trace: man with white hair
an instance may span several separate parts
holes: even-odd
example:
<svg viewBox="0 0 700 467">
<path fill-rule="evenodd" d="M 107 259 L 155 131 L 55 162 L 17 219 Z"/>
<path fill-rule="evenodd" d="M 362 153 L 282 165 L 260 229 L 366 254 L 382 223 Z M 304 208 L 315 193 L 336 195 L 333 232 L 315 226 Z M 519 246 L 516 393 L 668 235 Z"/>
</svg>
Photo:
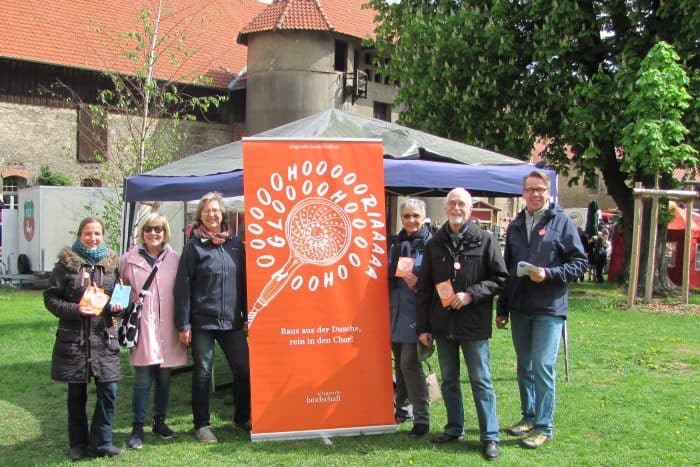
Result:
<svg viewBox="0 0 700 467">
<path fill-rule="evenodd" d="M 438 445 L 458 440 L 464 436 L 464 415 L 462 394 L 460 384 L 460 348 L 466 364 L 478 419 L 483 456 L 490 461 L 499 457 L 499 426 L 496 410 L 496 398 L 491 379 L 489 339 L 492 334 L 492 311 L 494 297 L 506 282 L 508 275 L 498 242 L 491 233 L 478 227 L 470 220 L 472 200 L 468 191 L 462 188 L 455 188 L 448 193 L 444 207 L 447 221 L 427 244 L 419 278 L 416 310 L 417 314 L 417 332 L 423 345 L 430 346 L 434 337 L 437 342 L 438 359 L 443 381 L 441 388 L 447 412 L 447 423 L 442 434 L 431 441 Z"/>
</svg>

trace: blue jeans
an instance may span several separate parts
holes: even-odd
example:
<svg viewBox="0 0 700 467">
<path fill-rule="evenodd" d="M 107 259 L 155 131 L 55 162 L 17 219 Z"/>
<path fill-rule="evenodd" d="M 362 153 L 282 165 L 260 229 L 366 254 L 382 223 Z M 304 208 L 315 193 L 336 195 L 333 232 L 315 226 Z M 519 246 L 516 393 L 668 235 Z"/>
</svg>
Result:
<svg viewBox="0 0 700 467">
<path fill-rule="evenodd" d="M 117 395 L 117 382 L 109 383 L 96 383 L 96 402 L 90 430 L 88 435 L 88 425 L 86 412 L 87 394 L 87 384 L 68 384 L 68 393 L 67 397 L 69 442 L 71 447 L 76 446 L 89 446 L 96 451 L 101 451 L 112 444 L 112 420 L 115 408 Z"/>
<path fill-rule="evenodd" d="M 233 419 L 235 423 L 246 424 L 250 422 L 251 407 L 250 396 L 250 375 L 248 341 L 242 329 L 234 331 L 192 331 L 191 346 L 193 362 L 192 401 L 192 406 L 195 429 L 210 425 L 210 417 L 209 402 L 212 367 L 214 359 L 214 345 L 215 341 L 219 343 L 229 364 L 233 377 L 233 397 L 235 410 Z"/>
<path fill-rule="evenodd" d="M 455 340 L 448 338 L 437 338 L 438 359 L 443 381 L 441 385 L 441 389 L 447 412 L 447 424 L 444 429 L 445 433 L 456 436 L 462 436 L 464 432 L 464 416 L 463 401 L 460 383 L 460 357 L 459 352 L 461 348 L 467 368 L 474 402 L 478 419 L 481 441 L 499 441 L 499 424 L 496 411 L 496 395 L 491 381 L 490 364 L 490 353 L 488 340 Z"/>
<path fill-rule="evenodd" d="M 512 338 L 517 359 L 517 372 L 522 414 L 525 419 L 534 426 L 534 431 L 548 436 L 552 436 L 554 426 L 556 365 L 560 339 L 565 317 L 548 315 L 513 313 L 510 317 L 512 333 Z"/>
<path fill-rule="evenodd" d="M 144 425 L 151 384 L 155 382 L 153 413 L 153 419 L 164 419 L 167 411 L 169 401 L 171 368 L 161 368 L 160 365 L 151 365 L 149 366 L 134 366 L 134 378 L 132 402 L 133 410 L 133 425 Z"/>
</svg>

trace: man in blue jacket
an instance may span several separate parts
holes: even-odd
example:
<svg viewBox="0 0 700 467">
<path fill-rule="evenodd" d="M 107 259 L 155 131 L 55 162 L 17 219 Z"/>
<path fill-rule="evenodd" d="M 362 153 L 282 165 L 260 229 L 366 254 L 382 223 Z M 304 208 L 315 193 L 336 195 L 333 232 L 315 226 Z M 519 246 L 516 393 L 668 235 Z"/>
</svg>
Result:
<svg viewBox="0 0 700 467">
<path fill-rule="evenodd" d="M 493 305 L 494 296 L 506 282 L 507 273 L 498 242 L 490 232 L 481 229 L 470 220 L 472 201 L 470 193 L 461 187 L 448 192 L 444 207 L 447 221 L 426 246 L 419 278 L 416 306 L 416 329 L 423 346 L 430 347 L 434 336 L 437 342 L 438 359 L 443 381 L 441 387 L 447 413 L 447 423 L 442 434 L 431 441 L 437 445 L 459 440 L 464 435 L 464 421 L 463 402 L 459 376 L 460 372 L 460 349 L 464 357 L 478 419 L 483 456 L 490 460 L 499 458 L 499 425 L 496 413 L 496 398 L 491 379 L 489 339 L 492 335 Z"/>
<path fill-rule="evenodd" d="M 550 201 L 550 178 L 544 173 L 535 169 L 523 178 L 523 195 L 526 206 L 508 226 L 504 256 L 510 276 L 505 289 L 498 299 L 496 324 L 499 329 L 505 329 L 510 317 L 512 338 L 517 358 L 517 374 L 521 401 L 522 419 L 506 430 L 512 435 L 522 437 L 521 446 L 532 449 L 538 448 L 552 438 L 555 403 L 555 367 L 562 330 L 568 309 L 568 284 L 582 276 L 587 267 L 587 258 L 575 225 L 559 206 Z"/>
</svg>

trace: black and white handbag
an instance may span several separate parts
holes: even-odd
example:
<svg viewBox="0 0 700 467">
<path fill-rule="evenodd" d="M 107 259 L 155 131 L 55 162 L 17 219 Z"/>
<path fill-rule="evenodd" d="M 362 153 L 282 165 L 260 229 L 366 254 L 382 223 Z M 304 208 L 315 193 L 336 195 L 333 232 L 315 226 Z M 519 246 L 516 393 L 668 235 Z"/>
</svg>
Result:
<svg viewBox="0 0 700 467">
<path fill-rule="evenodd" d="M 133 348 L 137 345 L 139 336 L 139 329 L 142 306 L 142 301 L 155 276 L 159 265 L 155 265 L 145 282 L 143 287 L 138 296 L 138 302 L 130 302 L 128 308 L 124 313 L 120 324 L 117 331 L 117 339 L 121 347 L 129 349 Z"/>
</svg>

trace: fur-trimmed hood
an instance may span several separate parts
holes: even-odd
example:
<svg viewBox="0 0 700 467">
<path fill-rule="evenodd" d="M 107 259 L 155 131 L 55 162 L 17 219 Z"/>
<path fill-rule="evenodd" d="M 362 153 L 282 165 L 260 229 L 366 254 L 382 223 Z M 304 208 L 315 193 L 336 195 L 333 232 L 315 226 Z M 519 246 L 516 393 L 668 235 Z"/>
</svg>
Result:
<svg viewBox="0 0 700 467">
<path fill-rule="evenodd" d="M 65 246 L 67 247 L 62 248 L 58 255 L 58 262 L 62 263 L 69 271 L 74 272 L 79 271 L 81 267 L 87 264 L 86 260 L 75 252 L 71 247 Z M 119 258 L 116 253 L 109 249 L 106 256 L 95 264 L 104 268 L 106 274 L 110 274 L 117 270 Z"/>
</svg>

